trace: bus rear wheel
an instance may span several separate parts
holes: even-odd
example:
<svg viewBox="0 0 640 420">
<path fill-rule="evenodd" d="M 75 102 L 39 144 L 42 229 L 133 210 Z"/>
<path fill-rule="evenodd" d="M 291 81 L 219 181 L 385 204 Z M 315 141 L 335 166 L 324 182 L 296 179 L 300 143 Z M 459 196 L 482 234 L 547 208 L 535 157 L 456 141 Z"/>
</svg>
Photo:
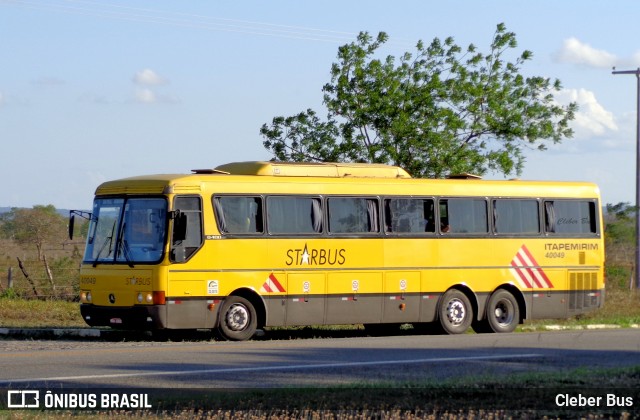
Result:
<svg viewBox="0 0 640 420">
<path fill-rule="evenodd" d="M 453 289 L 446 292 L 441 299 L 438 312 L 440 324 L 446 333 L 451 334 L 460 334 L 466 332 L 473 320 L 473 309 L 470 301 L 464 293 L 455 289 Z"/>
<path fill-rule="evenodd" d="M 520 319 L 519 308 L 517 301 L 511 293 L 505 290 L 501 289 L 492 294 L 487 304 L 487 322 L 492 331 L 499 333 L 505 333 L 514 331 L 518 324 Z"/>
<path fill-rule="evenodd" d="M 220 315 L 218 330 L 219 334 L 225 339 L 235 341 L 241 341 L 249 339 L 255 334 L 257 327 L 257 318 L 256 311 L 252 304 L 245 298 L 238 296 L 230 296 L 224 300 Z"/>
</svg>

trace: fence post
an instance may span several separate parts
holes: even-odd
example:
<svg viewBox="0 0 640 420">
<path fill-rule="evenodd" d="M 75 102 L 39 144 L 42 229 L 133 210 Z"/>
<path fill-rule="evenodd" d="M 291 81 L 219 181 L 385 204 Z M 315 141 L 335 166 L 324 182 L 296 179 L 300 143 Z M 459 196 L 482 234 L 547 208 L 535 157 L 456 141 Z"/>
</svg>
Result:
<svg viewBox="0 0 640 420">
<path fill-rule="evenodd" d="M 51 286 L 54 291 L 55 291 L 55 286 L 53 276 L 50 268 L 45 254 L 43 252 L 43 261 L 47 276 Z"/>
<path fill-rule="evenodd" d="M 13 270 L 11 266 L 8 269 L 8 276 L 7 281 L 8 289 L 12 289 L 13 287 Z"/>
</svg>

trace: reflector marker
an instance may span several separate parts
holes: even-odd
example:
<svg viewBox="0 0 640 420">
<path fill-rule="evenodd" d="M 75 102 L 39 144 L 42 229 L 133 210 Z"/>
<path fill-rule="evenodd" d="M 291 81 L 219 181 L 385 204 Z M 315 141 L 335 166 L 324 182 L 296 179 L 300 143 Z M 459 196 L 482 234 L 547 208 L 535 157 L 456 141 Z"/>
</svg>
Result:
<svg viewBox="0 0 640 420">
<path fill-rule="evenodd" d="M 264 283 L 260 289 L 261 293 L 274 293 L 278 292 L 282 293 L 286 291 L 284 287 L 280 283 L 273 273 L 271 273 Z"/>
</svg>

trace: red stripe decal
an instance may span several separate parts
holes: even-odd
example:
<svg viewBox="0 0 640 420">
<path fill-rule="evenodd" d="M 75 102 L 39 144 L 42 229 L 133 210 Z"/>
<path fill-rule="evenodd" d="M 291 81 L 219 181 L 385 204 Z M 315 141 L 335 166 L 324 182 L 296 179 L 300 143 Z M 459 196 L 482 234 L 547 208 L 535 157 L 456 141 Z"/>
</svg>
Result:
<svg viewBox="0 0 640 420">
<path fill-rule="evenodd" d="M 276 288 L 278 292 L 285 292 L 285 290 L 284 288 L 279 282 L 273 273 L 271 273 L 269 277 L 269 280 L 271 280 L 271 285 L 275 287 Z"/>
<path fill-rule="evenodd" d="M 532 288 L 534 284 L 538 288 L 553 288 L 554 286 L 544 271 L 540 268 L 538 263 L 526 246 L 523 244 L 516 254 L 511 262 L 511 264 L 517 276 L 528 288 Z"/>
<path fill-rule="evenodd" d="M 519 267 L 521 277 L 531 278 L 537 287 L 543 287 L 535 274 L 532 270 L 528 262 L 527 263 L 519 252 L 514 259 L 514 260 Z M 521 271 L 525 270 L 526 274 Z"/>
<path fill-rule="evenodd" d="M 531 284 L 524 273 L 522 273 L 519 267 L 514 260 L 514 261 L 510 262 L 514 270 L 525 285 L 528 288 L 532 288 Z"/>
<path fill-rule="evenodd" d="M 548 287 L 552 288 L 554 287 L 552 283 L 546 275 L 543 270 L 539 269 L 540 268 L 535 268 L 535 270 L 546 283 Z M 521 249 L 526 255 L 533 264 L 534 266 L 538 267 L 539 265 L 538 263 L 525 245 L 523 245 Z"/>
</svg>

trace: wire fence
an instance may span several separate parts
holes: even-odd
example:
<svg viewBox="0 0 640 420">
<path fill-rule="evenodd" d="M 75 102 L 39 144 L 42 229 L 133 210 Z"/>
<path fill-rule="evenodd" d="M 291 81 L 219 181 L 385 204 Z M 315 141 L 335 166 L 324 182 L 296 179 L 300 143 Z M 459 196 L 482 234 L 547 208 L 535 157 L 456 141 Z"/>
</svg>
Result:
<svg viewBox="0 0 640 420">
<path fill-rule="evenodd" d="M 0 267 L 0 293 L 4 296 L 14 296 L 28 299 L 59 300 L 73 301 L 78 299 L 79 289 L 79 276 L 80 266 L 71 259 L 60 259 L 49 262 L 45 260 L 23 260 L 17 258 L 16 263 L 11 265 L 5 264 Z"/>
</svg>

